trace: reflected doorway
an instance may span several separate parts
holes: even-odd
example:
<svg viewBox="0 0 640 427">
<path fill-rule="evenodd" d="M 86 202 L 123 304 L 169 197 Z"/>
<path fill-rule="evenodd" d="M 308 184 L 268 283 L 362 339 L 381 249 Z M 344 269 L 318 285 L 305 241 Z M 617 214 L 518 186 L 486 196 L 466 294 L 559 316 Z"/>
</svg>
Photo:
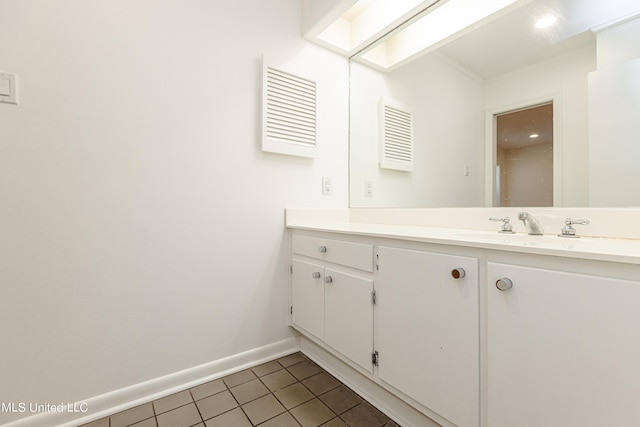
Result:
<svg viewBox="0 0 640 427">
<path fill-rule="evenodd" d="M 554 206 L 554 162 L 553 101 L 495 115 L 496 128 L 495 135 L 495 205 L 501 207 Z"/>
</svg>

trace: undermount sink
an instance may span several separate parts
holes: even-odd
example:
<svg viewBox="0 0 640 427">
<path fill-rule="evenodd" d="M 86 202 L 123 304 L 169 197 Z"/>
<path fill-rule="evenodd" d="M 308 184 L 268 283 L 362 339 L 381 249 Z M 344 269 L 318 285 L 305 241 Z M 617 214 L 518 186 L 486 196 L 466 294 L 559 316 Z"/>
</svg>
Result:
<svg viewBox="0 0 640 427">
<path fill-rule="evenodd" d="M 474 234 L 471 236 L 483 239 L 500 240 L 507 242 L 534 242 L 538 239 L 543 239 L 547 236 L 534 236 L 526 234 L 519 234 L 497 233 L 481 233 L 477 234 Z"/>
</svg>

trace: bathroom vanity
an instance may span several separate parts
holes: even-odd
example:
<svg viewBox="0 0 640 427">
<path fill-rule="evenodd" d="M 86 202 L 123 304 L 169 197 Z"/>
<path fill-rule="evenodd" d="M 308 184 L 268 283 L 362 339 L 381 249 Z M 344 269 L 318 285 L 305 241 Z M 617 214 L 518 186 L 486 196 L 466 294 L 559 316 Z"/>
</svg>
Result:
<svg viewBox="0 0 640 427">
<path fill-rule="evenodd" d="M 549 231 L 562 225 L 557 212 L 542 214 L 545 236 L 529 236 L 519 224 L 513 224 L 517 234 L 500 234 L 494 223 L 483 224 L 492 213 L 489 208 L 462 211 L 477 218 L 462 222 L 471 228 L 452 227 L 450 214 L 441 210 L 420 210 L 407 215 L 425 215 L 417 222 L 406 216 L 394 222 L 392 209 L 367 218 L 366 210 L 287 210 L 287 225 L 291 238 L 291 325 L 300 332 L 312 358 L 376 404 L 403 425 L 435 425 L 467 427 L 632 426 L 640 423 L 640 240 L 603 237 L 561 238 Z"/>
</svg>

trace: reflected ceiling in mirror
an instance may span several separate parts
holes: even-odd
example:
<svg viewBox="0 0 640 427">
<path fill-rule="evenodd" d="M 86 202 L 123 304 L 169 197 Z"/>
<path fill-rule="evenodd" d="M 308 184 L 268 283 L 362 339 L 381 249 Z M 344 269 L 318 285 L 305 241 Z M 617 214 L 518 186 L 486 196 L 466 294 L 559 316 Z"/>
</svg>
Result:
<svg viewBox="0 0 640 427">
<path fill-rule="evenodd" d="M 484 79 L 490 78 L 569 51 L 593 42 L 594 36 L 591 30 L 634 13 L 640 10 L 637 0 L 614 0 L 605 2 L 598 0 L 530 0 L 504 1 L 495 12 L 473 24 L 459 30 L 435 44 L 426 43 L 420 31 L 411 28 L 454 0 L 442 0 L 434 3 L 353 57 L 356 60 L 383 71 L 391 71 L 425 54 L 437 51 Z M 551 24 L 543 28 L 538 28 L 537 22 L 551 17 L 555 18 Z M 369 59 L 378 56 L 386 58 L 378 61 Z M 381 66 L 381 62 L 388 62 L 387 66 Z"/>
</svg>

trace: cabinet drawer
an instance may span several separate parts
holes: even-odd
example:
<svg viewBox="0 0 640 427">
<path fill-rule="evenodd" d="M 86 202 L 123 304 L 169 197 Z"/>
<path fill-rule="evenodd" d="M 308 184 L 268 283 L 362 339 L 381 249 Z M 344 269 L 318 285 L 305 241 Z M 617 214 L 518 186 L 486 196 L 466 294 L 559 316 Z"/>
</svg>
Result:
<svg viewBox="0 0 640 427">
<path fill-rule="evenodd" d="M 373 245 L 365 244 L 316 237 L 293 234 L 292 239 L 292 249 L 294 253 L 361 270 L 371 272 L 373 272 Z"/>
</svg>

